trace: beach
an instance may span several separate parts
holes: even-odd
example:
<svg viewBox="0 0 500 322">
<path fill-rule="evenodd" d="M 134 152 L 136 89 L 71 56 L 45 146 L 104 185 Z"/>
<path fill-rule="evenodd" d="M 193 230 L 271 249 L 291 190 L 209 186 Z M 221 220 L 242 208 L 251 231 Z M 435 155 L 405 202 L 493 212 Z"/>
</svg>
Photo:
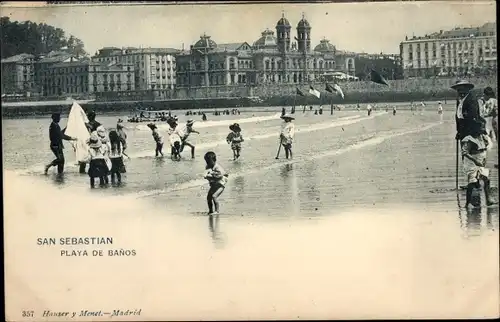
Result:
<svg viewBox="0 0 500 322">
<path fill-rule="evenodd" d="M 179 163 L 169 159 L 170 149 L 164 146 L 165 158 L 154 158 L 154 141 L 146 124 L 126 123 L 130 160 L 124 161 L 127 169 L 122 186 L 90 190 L 88 175 L 79 175 L 70 143 L 65 141 L 66 172 L 62 178 L 51 171 L 45 177 L 42 167 L 53 159 L 48 142 L 49 117 L 3 120 L 4 197 L 5 209 L 6 270 L 7 310 L 15 310 L 24 297 L 40 312 L 49 308 L 80 311 L 82 302 L 88 310 L 141 309 L 141 319 L 239 319 L 458 318 L 498 317 L 499 311 L 499 207 L 486 207 L 468 212 L 458 207 L 465 204 L 465 191 L 455 192 L 455 123 L 452 104 L 447 104 L 443 117 L 437 114 L 437 106 L 429 106 L 422 112 L 399 109 L 395 116 L 381 108 L 367 116 L 366 110 L 324 111 L 322 116 L 297 108 L 295 115 L 296 134 L 293 148 L 294 160 L 285 160 L 283 150 L 277 161 L 280 109 L 259 113 L 242 111 L 241 115 L 219 116 L 208 115 L 208 122 L 202 122 L 201 117 L 178 114 L 181 126 L 189 117 L 195 120 L 194 128 L 201 134 L 192 134 L 189 140 L 196 145 L 196 158 L 191 160 L 188 147 Z M 110 256 L 102 257 L 60 256 L 60 247 L 37 246 L 37 237 L 112 236 L 114 244 L 100 247 L 105 251 L 112 249 L 135 250 L 136 256 Z M 201 177 L 205 167 L 203 156 L 207 151 L 214 151 L 222 167 L 229 172 L 229 180 L 221 197 L 221 212 L 219 216 L 207 217 L 206 195 L 209 184 Z M 225 139 L 233 122 L 239 122 L 245 140 L 239 161 L 233 161 L 231 150 Z M 492 185 L 498 195 L 497 149 L 495 145 L 488 158 Z M 126 114 L 98 115 L 96 119 L 107 127 L 115 127 L 118 117 L 126 118 Z M 157 127 L 168 142 L 166 122 Z M 459 184 L 465 185 L 465 177 L 459 168 Z"/>
</svg>

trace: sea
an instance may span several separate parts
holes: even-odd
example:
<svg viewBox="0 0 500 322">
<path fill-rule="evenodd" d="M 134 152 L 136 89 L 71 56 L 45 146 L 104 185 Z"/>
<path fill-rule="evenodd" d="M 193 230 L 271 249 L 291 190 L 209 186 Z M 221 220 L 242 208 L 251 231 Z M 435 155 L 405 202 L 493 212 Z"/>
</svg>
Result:
<svg viewBox="0 0 500 322">
<path fill-rule="evenodd" d="M 158 123 L 159 132 L 165 137 L 164 157 L 155 157 L 155 142 L 146 123 L 124 123 L 129 140 L 122 185 L 90 189 L 89 176 L 79 174 L 71 144 L 65 141 L 66 166 L 64 175 L 58 176 L 54 167 L 44 176 L 42 168 L 54 158 L 49 148 L 48 131 L 51 116 L 2 120 L 3 139 L 5 252 L 7 285 L 7 309 L 16 301 L 31 300 L 41 309 L 71 309 L 108 310 L 115 308 L 141 309 L 141 319 L 268 319 L 465 318 L 499 317 L 499 207 L 464 210 L 465 190 L 456 190 L 456 148 L 453 106 L 447 103 L 441 116 L 437 112 L 437 104 L 428 104 L 425 110 L 409 111 L 405 102 L 399 106 L 396 115 L 382 107 L 368 116 L 366 110 L 347 109 L 333 112 L 326 108 L 321 115 L 297 108 L 294 121 L 296 129 L 292 160 L 286 160 L 282 149 L 277 160 L 281 107 L 242 109 L 239 115 L 208 115 L 206 122 L 198 115 L 186 116 L 184 111 L 175 111 L 181 125 L 189 118 L 195 119 L 194 128 L 201 134 L 191 134 L 190 141 L 196 145 L 196 158 L 191 160 L 189 148 L 184 151 L 181 161 L 171 161 L 167 133 L 168 125 Z M 114 244 L 102 246 L 103 251 L 110 249 L 135 250 L 136 256 L 61 256 L 59 246 L 38 246 L 37 238 L 111 236 Z M 204 154 L 209 151 L 216 152 L 218 162 L 229 174 L 229 181 L 220 199 L 220 215 L 207 216 L 206 194 L 209 186 L 202 176 L 205 170 Z M 233 161 L 232 152 L 225 140 L 231 124 L 239 123 L 245 140 L 239 160 Z M 496 144 L 489 154 L 487 163 L 494 193 L 498 199 L 498 153 Z M 108 128 L 115 127 L 118 118 L 127 119 L 128 114 L 98 114 L 96 119 Z M 458 172 L 459 186 L 466 185 L 461 165 Z"/>
</svg>

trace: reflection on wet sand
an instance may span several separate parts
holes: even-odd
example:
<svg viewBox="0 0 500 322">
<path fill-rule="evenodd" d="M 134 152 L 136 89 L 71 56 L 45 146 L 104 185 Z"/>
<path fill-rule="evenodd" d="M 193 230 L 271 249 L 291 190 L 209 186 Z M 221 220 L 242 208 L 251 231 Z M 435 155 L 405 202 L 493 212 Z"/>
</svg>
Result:
<svg viewBox="0 0 500 322">
<path fill-rule="evenodd" d="M 498 230 L 499 226 L 499 215 L 497 207 L 477 207 L 475 208 L 465 209 L 459 211 L 459 216 L 462 230 L 464 231 L 467 237 L 478 236 L 484 233 Z"/>
<path fill-rule="evenodd" d="M 209 228 L 211 236 L 211 237 L 216 248 L 220 249 L 224 248 L 225 244 L 225 241 L 222 234 L 221 234 L 219 230 L 220 216 L 218 215 L 210 215 L 208 221 L 209 219 Z"/>
</svg>

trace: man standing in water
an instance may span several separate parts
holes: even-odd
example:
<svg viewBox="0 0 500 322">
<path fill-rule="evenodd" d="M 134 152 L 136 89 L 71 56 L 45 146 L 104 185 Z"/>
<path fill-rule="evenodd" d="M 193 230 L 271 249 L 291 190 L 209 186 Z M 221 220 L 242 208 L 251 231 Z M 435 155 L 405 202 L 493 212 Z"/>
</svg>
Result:
<svg viewBox="0 0 500 322">
<path fill-rule="evenodd" d="M 457 95 L 456 124 L 457 133 L 456 136 L 456 140 L 461 140 L 470 134 L 471 128 L 475 123 L 481 119 L 480 114 L 480 110 L 478 101 L 474 94 L 470 91 L 474 88 L 473 84 L 466 81 L 460 81 L 450 87 L 457 91 Z"/>
<path fill-rule="evenodd" d="M 61 130 L 59 123 L 60 121 L 60 113 L 53 113 L 52 116 L 52 122 L 49 128 L 50 148 L 56 157 L 50 164 L 46 165 L 44 173 L 47 174 L 49 169 L 53 166 L 57 166 L 58 170 L 58 174 L 62 174 L 64 170 L 64 163 L 65 163 L 63 151 L 64 148 L 62 140 L 71 140 L 76 141 L 76 138 L 73 138 L 64 134 L 64 130 Z"/>
</svg>

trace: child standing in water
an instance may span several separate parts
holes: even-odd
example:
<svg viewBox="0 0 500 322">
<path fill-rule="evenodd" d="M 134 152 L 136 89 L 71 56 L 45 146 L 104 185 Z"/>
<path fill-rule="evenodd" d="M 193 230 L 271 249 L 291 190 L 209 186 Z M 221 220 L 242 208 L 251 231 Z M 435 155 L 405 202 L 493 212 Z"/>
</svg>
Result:
<svg viewBox="0 0 500 322">
<path fill-rule="evenodd" d="M 218 199 L 224 190 L 227 182 L 228 175 L 225 171 L 216 161 L 216 154 L 210 151 L 205 154 L 204 158 L 206 162 L 206 169 L 207 171 L 204 178 L 208 180 L 210 185 L 210 188 L 207 195 L 207 201 L 209 210 L 208 215 L 213 215 L 219 213 L 219 203 Z M 215 211 L 213 210 L 215 205 Z"/>
<path fill-rule="evenodd" d="M 124 129 L 123 122 L 123 120 L 122 119 L 118 119 L 117 126 L 116 125 L 118 135 L 122 145 L 122 154 L 130 159 L 126 153 L 125 154 L 125 150 L 127 149 L 127 135 Z"/>
<path fill-rule="evenodd" d="M 181 143 L 180 152 L 182 152 L 184 148 L 184 146 L 189 146 L 191 149 L 191 155 L 194 160 L 195 156 L 195 146 L 187 140 L 188 140 L 190 134 L 193 133 L 199 134 L 200 133 L 193 129 L 194 120 L 190 119 L 186 122 L 186 126 L 183 130 L 178 132 L 180 137 L 181 137 Z"/>
<path fill-rule="evenodd" d="M 233 160 L 237 160 L 240 156 L 241 146 L 241 144 L 244 140 L 241 133 L 241 129 L 238 123 L 228 126 L 231 131 L 228 135 L 226 139 L 227 143 L 231 144 L 231 148 L 233 152 Z"/>
<path fill-rule="evenodd" d="M 491 146 L 492 144 L 489 137 L 486 132 L 484 119 L 473 123 L 472 124 L 471 135 L 466 136 L 461 142 L 462 148 L 462 153 L 464 170 L 466 174 L 468 182 L 466 196 L 466 203 L 465 207 L 473 206 L 481 206 L 473 203 L 472 194 L 474 188 L 480 188 L 480 181 L 483 181 L 484 192 L 486 197 L 486 201 L 488 206 L 496 203 L 491 197 L 490 187 L 489 170 L 485 167 L 486 163 L 487 151 Z"/>
<path fill-rule="evenodd" d="M 169 135 L 169 139 L 171 147 L 171 159 L 174 160 L 180 160 L 181 141 L 181 135 L 180 137 L 179 132 L 177 129 L 177 121 L 174 119 L 170 119 L 169 118 L 168 123 L 170 126 L 168 133 Z"/>
<path fill-rule="evenodd" d="M 104 126 L 100 125 L 97 129 L 97 134 L 102 144 L 104 159 L 106 163 L 108 171 L 104 179 L 105 184 L 109 184 L 109 176 L 111 168 L 111 162 L 109 158 L 109 155 L 111 147 Z"/>
<path fill-rule="evenodd" d="M 90 178 L 90 184 L 91 188 L 95 188 L 95 178 L 99 178 L 101 188 L 105 185 L 105 177 L 107 177 L 108 169 L 105 159 L 105 148 L 103 148 L 103 145 L 96 132 L 93 132 L 90 137 L 89 141 L 89 167 L 88 174 Z"/>
<path fill-rule="evenodd" d="M 123 155 L 122 157 L 123 151 L 122 144 L 121 140 L 117 131 L 111 130 L 109 134 L 109 139 L 111 146 L 110 155 L 111 165 L 112 163 L 110 174 L 111 172 L 111 180 L 112 184 L 115 184 L 115 178 L 116 176 L 117 183 L 121 185 L 121 173 L 125 173 L 126 171 L 123 161 Z"/>
<path fill-rule="evenodd" d="M 294 137 L 295 128 L 293 123 L 291 121 L 295 119 L 290 115 L 285 115 L 281 117 L 284 121 L 282 125 L 280 136 L 280 140 L 285 150 L 286 158 L 292 158 L 293 157 L 292 152 L 292 145 Z"/>
<path fill-rule="evenodd" d="M 147 125 L 152 131 L 152 135 L 156 143 L 155 154 L 156 157 L 160 156 L 159 155 L 163 156 L 162 147 L 163 149 L 163 138 L 159 132 L 156 125 L 152 123 L 151 123 Z"/>
</svg>

